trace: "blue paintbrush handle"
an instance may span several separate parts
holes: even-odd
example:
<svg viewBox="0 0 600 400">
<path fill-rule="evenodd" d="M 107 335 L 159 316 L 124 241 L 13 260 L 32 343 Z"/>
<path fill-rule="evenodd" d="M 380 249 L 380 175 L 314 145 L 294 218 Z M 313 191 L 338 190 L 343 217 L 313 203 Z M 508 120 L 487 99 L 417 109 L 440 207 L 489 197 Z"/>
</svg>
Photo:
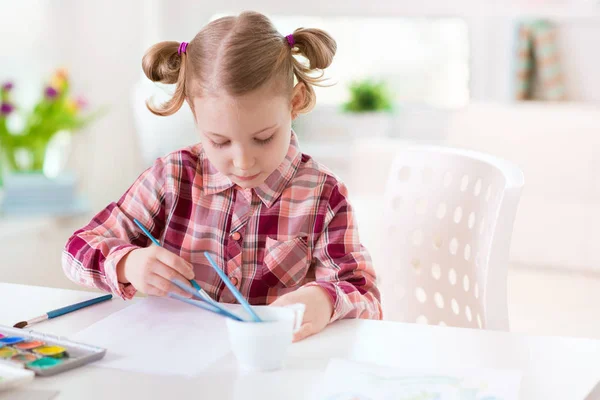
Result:
<svg viewBox="0 0 600 400">
<path fill-rule="evenodd" d="M 209 304 L 198 300 L 189 299 L 178 294 L 170 292 L 169 297 L 179 300 L 186 303 L 200 308 L 213 313 L 226 317 L 231 318 L 237 321 L 244 322 L 242 319 L 233 314 L 223 312 L 220 308 L 215 308 Z"/>
<path fill-rule="evenodd" d="M 137 219 L 133 219 L 134 222 L 143 232 L 156 246 L 161 247 L 161 246 L 157 239 L 153 237 L 153 236 Z"/>
<path fill-rule="evenodd" d="M 247 301 L 235 286 L 231 283 L 229 279 L 221 269 L 217 265 L 212 258 L 209 253 L 205 251 L 204 254 L 207 259 L 212 267 L 217 273 L 221 279 L 230 290 L 234 296 L 247 312 L 251 315 L 255 322 L 262 322 L 261 318 L 258 316 Z"/>
<path fill-rule="evenodd" d="M 49 319 L 57 317 L 80 309 L 102 302 L 108 300 L 112 299 L 113 295 L 109 294 L 100 297 L 78 303 L 51 311 L 47 313 Z"/>
<path fill-rule="evenodd" d="M 161 245 L 156 238 L 154 238 L 152 234 L 136 219 L 132 220 L 154 244 L 159 247 L 163 247 Z M 189 281 L 196 290 L 200 291 L 201 289 L 200 285 L 193 279 Z"/>
<path fill-rule="evenodd" d="M 206 293 L 206 298 L 201 298 L 202 302 L 203 301 L 212 307 L 220 311 L 227 316 L 237 320 L 244 321 L 236 315 L 232 313 L 217 302 L 213 301 Z M 179 281 L 174 279 L 172 282 L 181 289 L 195 297 L 201 297 L 196 292 L 185 285 Z"/>
</svg>

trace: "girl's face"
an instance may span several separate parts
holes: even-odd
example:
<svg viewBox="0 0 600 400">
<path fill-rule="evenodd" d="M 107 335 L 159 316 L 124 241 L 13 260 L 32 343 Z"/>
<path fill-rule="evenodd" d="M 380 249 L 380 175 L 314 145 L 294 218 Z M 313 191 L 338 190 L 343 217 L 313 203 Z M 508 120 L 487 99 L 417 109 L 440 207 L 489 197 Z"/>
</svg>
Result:
<svg viewBox="0 0 600 400">
<path fill-rule="evenodd" d="M 219 172 L 225 175 L 234 183 L 243 188 L 253 188 L 259 186 L 284 160 L 290 144 L 291 124 L 297 115 L 295 111 L 302 102 L 305 94 L 305 87 L 299 83 L 294 89 L 291 97 L 279 93 L 267 85 L 245 95 L 234 97 L 224 94 L 193 98 L 193 111 L 207 157 Z"/>
</svg>

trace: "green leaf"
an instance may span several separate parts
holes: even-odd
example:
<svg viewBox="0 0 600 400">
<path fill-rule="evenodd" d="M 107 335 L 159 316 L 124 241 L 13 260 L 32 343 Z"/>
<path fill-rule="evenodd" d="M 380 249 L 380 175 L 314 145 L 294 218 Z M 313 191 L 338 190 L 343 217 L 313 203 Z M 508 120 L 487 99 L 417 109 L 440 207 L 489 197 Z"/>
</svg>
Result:
<svg viewBox="0 0 600 400">
<path fill-rule="evenodd" d="M 349 112 L 357 112 L 391 111 L 393 110 L 391 97 L 386 88 L 385 84 L 382 82 L 376 82 L 370 79 L 359 81 L 355 81 L 349 85 L 350 99 L 349 101 L 343 104 L 343 110 Z"/>
</svg>

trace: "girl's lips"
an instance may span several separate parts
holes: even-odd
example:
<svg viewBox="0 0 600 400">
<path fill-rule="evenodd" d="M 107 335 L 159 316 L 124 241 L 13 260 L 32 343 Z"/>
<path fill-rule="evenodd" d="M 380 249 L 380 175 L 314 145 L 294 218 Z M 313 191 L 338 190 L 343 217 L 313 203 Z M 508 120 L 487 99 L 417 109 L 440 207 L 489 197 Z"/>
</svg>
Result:
<svg viewBox="0 0 600 400">
<path fill-rule="evenodd" d="M 250 181 L 256 178 L 261 174 L 259 173 L 251 176 L 243 176 L 233 175 L 238 179 L 244 181 Z"/>
</svg>

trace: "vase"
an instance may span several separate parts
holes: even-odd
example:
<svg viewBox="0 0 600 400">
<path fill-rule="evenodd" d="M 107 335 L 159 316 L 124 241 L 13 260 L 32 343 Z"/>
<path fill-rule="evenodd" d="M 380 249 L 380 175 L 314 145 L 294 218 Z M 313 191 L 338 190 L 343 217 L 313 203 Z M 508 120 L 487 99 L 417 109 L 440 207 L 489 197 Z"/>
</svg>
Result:
<svg viewBox="0 0 600 400">
<path fill-rule="evenodd" d="M 64 170 L 71 148 L 71 132 L 67 131 L 59 131 L 52 135 L 47 139 L 35 139 L 21 140 L 25 137 L 14 136 L 10 144 L 4 144 L 0 149 L 0 174 L 4 175 L 11 174 L 42 174 L 49 178 L 53 178 L 57 176 Z"/>
<path fill-rule="evenodd" d="M 72 147 L 72 132 L 64 130 L 56 133 L 51 139 L 46 147 L 45 156 L 43 164 L 43 174 L 49 178 L 54 178 L 60 175 L 65 169 Z"/>
</svg>

